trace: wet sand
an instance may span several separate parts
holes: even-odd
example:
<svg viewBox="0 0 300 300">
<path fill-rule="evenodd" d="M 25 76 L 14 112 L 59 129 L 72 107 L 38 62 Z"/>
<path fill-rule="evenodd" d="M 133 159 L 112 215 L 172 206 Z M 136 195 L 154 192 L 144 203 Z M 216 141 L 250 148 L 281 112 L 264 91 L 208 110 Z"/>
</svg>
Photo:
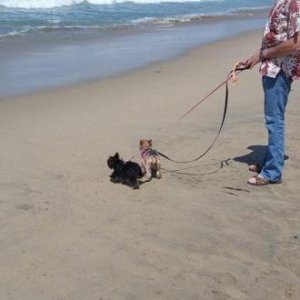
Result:
<svg viewBox="0 0 300 300">
<path fill-rule="evenodd" d="M 230 105 L 224 129 L 215 147 L 199 162 L 186 165 L 178 165 L 162 160 L 164 170 L 162 179 L 143 184 L 139 190 L 133 190 L 124 185 L 110 183 L 106 159 L 117 151 L 125 160 L 138 153 L 139 138 L 152 138 L 155 148 L 178 160 L 192 159 L 205 150 L 215 137 L 223 112 L 224 90 L 219 91 L 180 122 L 175 121 L 210 90 L 220 83 L 237 60 L 251 53 L 260 44 L 261 32 L 255 32 L 240 37 L 207 45 L 189 52 L 182 57 L 111 79 L 0 101 L 1 166 L 0 191 L 0 298 L 21 300 L 141 300 L 184 300 L 189 299 L 202 300 L 248 300 L 300 299 L 300 213 L 298 176 L 300 166 L 299 109 L 298 100 L 300 93 L 298 82 L 294 83 L 287 110 L 286 129 L 286 153 L 289 157 L 285 166 L 283 184 L 256 188 L 246 185 L 249 177 L 248 164 L 262 157 L 266 140 L 263 117 L 263 97 L 258 69 L 242 73 L 237 87 L 230 86 Z"/>
</svg>

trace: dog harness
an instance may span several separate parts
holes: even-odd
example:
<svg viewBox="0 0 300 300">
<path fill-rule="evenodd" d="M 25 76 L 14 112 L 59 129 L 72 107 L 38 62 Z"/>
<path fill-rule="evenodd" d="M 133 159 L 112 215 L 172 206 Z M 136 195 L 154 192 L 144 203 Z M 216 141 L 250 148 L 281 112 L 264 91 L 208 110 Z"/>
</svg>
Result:
<svg viewBox="0 0 300 300">
<path fill-rule="evenodd" d="M 145 161 L 151 156 L 159 156 L 159 155 L 158 151 L 151 149 L 145 149 L 141 150 L 141 156 L 144 161 Z"/>
</svg>

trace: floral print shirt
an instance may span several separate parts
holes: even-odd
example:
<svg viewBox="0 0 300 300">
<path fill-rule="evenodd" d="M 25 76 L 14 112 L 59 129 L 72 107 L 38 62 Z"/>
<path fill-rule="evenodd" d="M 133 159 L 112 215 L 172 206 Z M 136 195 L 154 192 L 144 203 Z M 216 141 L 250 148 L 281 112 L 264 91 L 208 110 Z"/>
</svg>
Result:
<svg viewBox="0 0 300 300">
<path fill-rule="evenodd" d="M 295 34 L 300 31 L 300 0 L 277 0 L 270 12 L 266 26 L 262 43 L 262 49 L 270 48 L 276 46 L 285 41 L 292 38 Z M 291 54 L 283 57 L 268 59 L 261 64 L 260 73 L 269 77 L 276 78 L 276 77 L 282 69 L 288 78 L 293 79 L 300 79 L 300 49 Z"/>
</svg>

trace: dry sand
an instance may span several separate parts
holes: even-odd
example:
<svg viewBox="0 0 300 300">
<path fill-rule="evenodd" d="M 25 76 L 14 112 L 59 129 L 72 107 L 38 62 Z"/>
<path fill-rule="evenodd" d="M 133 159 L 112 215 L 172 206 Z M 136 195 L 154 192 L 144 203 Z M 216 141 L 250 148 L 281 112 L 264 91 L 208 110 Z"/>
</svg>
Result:
<svg viewBox="0 0 300 300">
<path fill-rule="evenodd" d="M 125 160 L 138 153 L 138 140 L 145 137 L 153 139 L 155 148 L 179 160 L 192 159 L 204 150 L 214 138 L 222 116 L 224 89 L 208 100 L 181 122 L 175 123 L 176 119 L 223 79 L 235 61 L 248 55 L 260 44 L 261 33 L 254 32 L 240 37 L 215 43 L 189 52 L 185 56 L 119 77 L 92 83 L 0 101 L 1 166 L 0 183 L 0 300 L 15 300 L 214 300 L 263 300 L 300 299 L 300 185 L 298 181 L 300 162 L 300 140 L 299 135 L 300 111 L 299 103 L 300 91 L 298 82 L 294 83 L 287 111 L 286 164 L 283 184 L 257 188 L 248 186 L 248 163 L 262 156 L 266 139 L 263 117 L 263 103 L 260 76 L 257 69 L 245 72 L 240 77 L 240 84 L 230 88 L 230 107 L 224 130 L 215 147 L 199 162 L 183 166 L 162 160 L 163 167 L 169 170 L 186 169 L 175 172 L 164 171 L 163 178 L 143 185 L 139 191 L 109 181 L 110 171 L 106 164 L 107 157 L 118 151 Z M 229 159 L 220 169 L 220 162 Z"/>
</svg>

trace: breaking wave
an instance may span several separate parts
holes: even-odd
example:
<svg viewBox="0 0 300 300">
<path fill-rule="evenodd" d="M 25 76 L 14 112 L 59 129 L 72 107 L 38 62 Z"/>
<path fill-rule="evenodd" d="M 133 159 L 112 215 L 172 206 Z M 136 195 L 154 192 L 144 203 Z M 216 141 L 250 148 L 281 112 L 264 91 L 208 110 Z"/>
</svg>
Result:
<svg viewBox="0 0 300 300">
<path fill-rule="evenodd" d="M 141 4 L 155 3 L 157 4 L 167 2 L 174 2 L 181 3 L 188 2 L 224 2 L 224 0 L 0 0 L 0 5 L 9 8 L 24 8 L 28 9 L 41 8 L 52 8 L 57 7 L 77 5 L 85 3 L 95 5 L 106 5 L 120 3 L 125 3 L 129 2 Z"/>
</svg>

